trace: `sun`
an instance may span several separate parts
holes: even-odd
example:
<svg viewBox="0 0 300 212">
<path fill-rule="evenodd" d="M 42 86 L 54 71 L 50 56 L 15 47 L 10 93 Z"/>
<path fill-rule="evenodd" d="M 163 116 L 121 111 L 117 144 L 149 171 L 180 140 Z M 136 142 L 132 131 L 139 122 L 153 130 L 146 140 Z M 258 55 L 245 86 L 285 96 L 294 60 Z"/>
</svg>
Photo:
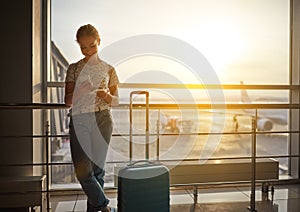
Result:
<svg viewBox="0 0 300 212">
<path fill-rule="evenodd" d="M 213 67 L 219 76 L 226 65 L 234 62 L 240 59 L 244 50 L 246 47 L 246 43 L 243 38 L 237 27 L 235 27 L 227 23 L 217 22 L 211 22 L 205 25 L 198 29 L 196 33 L 194 33 L 195 37 L 192 37 L 191 40 L 192 43 L 196 44 L 196 48 L 206 57 Z"/>
</svg>

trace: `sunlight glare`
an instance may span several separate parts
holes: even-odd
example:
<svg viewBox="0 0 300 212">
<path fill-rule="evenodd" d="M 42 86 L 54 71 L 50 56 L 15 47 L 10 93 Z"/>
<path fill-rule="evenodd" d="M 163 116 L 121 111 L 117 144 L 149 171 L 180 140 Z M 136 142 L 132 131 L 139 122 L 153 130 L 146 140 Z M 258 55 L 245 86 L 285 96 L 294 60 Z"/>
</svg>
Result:
<svg viewBox="0 0 300 212">
<path fill-rule="evenodd" d="M 195 33 L 196 37 L 193 38 L 194 42 L 197 42 L 197 46 L 198 48 L 208 60 L 211 64 L 219 76 L 222 72 L 226 64 L 234 63 L 241 58 L 243 50 L 246 48 L 246 42 L 244 42 L 242 37 L 239 32 L 237 27 L 234 27 L 228 24 L 217 22 L 211 22 L 205 25 L 201 28 L 199 33 Z M 198 35 L 202 35 L 199 39 Z"/>
</svg>

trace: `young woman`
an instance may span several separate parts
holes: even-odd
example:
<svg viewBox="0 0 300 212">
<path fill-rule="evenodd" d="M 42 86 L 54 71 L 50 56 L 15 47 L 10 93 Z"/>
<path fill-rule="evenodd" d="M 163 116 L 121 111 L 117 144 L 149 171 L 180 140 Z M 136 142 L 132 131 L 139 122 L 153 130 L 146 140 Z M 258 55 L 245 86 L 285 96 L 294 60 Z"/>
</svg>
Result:
<svg viewBox="0 0 300 212">
<path fill-rule="evenodd" d="M 89 24 L 79 27 L 76 38 L 84 58 L 75 63 L 71 64 L 68 69 L 65 82 L 65 104 L 72 108 L 70 114 L 71 114 L 70 123 L 70 139 L 71 153 L 76 175 L 79 182 L 88 199 L 87 204 L 87 212 L 97 211 L 108 212 L 113 211 L 108 205 L 109 201 L 105 194 L 103 189 L 104 181 L 104 167 L 109 143 L 112 135 L 113 125 L 111 113 L 110 109 L 112 105 L 118 104 L 118 85 L 119 81 L 115 69 L 110 65 L 100 59 L 98 55 L 98 47 L 100 44 L 100 37 L 96 28 Z"/>
</svg>

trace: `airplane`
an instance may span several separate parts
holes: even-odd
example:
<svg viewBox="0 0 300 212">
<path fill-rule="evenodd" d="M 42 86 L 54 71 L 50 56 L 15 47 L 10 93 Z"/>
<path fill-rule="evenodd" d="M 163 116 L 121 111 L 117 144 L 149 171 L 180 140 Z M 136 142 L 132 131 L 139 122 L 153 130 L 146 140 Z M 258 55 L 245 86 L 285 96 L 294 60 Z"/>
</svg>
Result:
<svg viewBox="0 0 300 212">
<path fill-rule="evenodd" d="M 259 111 L 258 109 L 257 126 L 257 130 L 260 131 L 271 131 L 274 126 L 274 124 L 285 125 L 289 124 L 288 123 L 288 110 L 284 109 L 260 109 Z M 284 98 L 274 97 L 261 97 L 254 100 L 257 101 L 263 101 L 265 102 L 270 101 L 278 101 L 285 102 L 288 100 Z M 250 98 L 246 90 L 244 89 L 242 90 L 241 91 L 241 102 L 244 103 L 250 104 L 253 102 Z M 255 111 L 250 109 L 244 109 L 245 114 L 253 116 L 255 116 Z M 243 80 L 239 83 L 243 84 Z"/>
<path fill-rule="evenodd" d="M 257 126 L 257 131 L 271 131 L 275 124 L 284 125 L 288 125 L 288 110 L 284 109 L 258 109 Z M 160 122 L 163 130 L 175 133 L 184 132 L 190 132 L 192 129 L 194 124 L 192 120 L 186 119 L 181 119 L 177 116 L 174 116 L 166 114 L 161 114 L 160 118 Z M 250 104 L 254 102 L 252 101 L 259 102 L 287 102 L 287 99 L 282 97 L 271 97 L 267 96 L 265 97 L 261 97 L 251 100 L 246 89 L 242 89 L 240 98 L 242 103 Z M 233 113 L 233 131 L 237 132 L 239 125 L 237 117 L 239 116 L 243 116 L 247 115 L 251 116 L 255 116 L 255 110 L 251 109 L 244 109 L 242 113 Z M 240 81 L 241 85 L 243 85 L 243 81 Z"/>
</svg>

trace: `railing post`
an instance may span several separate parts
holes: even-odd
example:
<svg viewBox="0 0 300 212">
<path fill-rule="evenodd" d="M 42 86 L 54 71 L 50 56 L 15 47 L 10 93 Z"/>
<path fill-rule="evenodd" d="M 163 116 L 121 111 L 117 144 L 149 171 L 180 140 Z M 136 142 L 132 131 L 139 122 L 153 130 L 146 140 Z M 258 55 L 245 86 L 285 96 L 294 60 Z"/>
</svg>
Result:
<svg viewBox="0 0 300 212">
<path fill-rule="evenodd" d="M 250 203 L 250 207 L 248 207 L 248 210 L 254 212 L 258 211 L 255 208 L 255 199 L 256 181 L 256 138 L 257 120 L 257 108 L 255 111 L 255 115 L 256 116 L 252 117 L 252 148 L 251 167 L 251 190 Z"/>
<path fill-rule="evenodd" d="M 158 109 L 157 125 L 157 137 L 156 146 L 157 144 L 156 153 L 157 161 L 159 161 L 160 144 L 160 121 L 161 123 L 160 116 L 160 109 Z"/>
<path fill-rule="evenodd" d="M 49 160 L 49 132 L 50 134 L 49 127 L 49 121 L 46 121 L 46 125 L 45 128 L 46 128 L 45 132 L 46 136 L 45 138 L 46 152 L 46 191 L 47 211 L 49 211 L 51 210 L 50 203 L 50 181 Z"/>
</svg>

